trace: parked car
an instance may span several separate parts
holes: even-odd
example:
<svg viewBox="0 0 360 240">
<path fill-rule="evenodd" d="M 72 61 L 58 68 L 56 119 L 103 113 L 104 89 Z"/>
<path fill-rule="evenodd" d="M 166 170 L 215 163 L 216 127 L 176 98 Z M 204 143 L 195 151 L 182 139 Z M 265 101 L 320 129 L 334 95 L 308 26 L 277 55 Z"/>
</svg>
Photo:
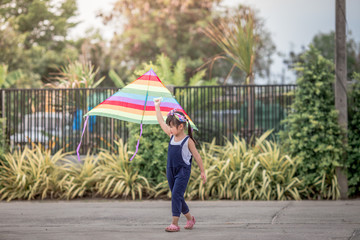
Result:
<svg viewBox="0 0 360 240">
<path fill-rule="evenodd" d="M 22 122 L 18 124 L 14 134 L 10 136 L 10 145 L 13 150 L 14 146 L 26 144 L 30 142 L 42 144 L 45 148 L 49 148 L 49 142 L 54 136 L 58 138 L 62 137 L 63 130 L 67 130 L 71 128 L 72 124 L 72 116 L 68 113 L 64 114 L 64 116 L 62 112 L 35 112 L 37 113 L 25 114 L 23 117 Z"/>
</svg>

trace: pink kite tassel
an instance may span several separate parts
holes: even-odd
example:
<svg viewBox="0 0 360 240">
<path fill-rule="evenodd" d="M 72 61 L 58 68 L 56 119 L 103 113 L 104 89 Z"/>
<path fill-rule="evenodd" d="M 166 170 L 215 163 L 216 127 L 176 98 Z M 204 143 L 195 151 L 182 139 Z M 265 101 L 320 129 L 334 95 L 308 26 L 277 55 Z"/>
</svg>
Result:
<svg viewBox="0 0 360 240">
<path fill-rule="evenodd" d="M 141 129 L 139 138 L 136 146 L 136 150 L 134 154 L 130 159 L 131 162 L 133 158 L 134 158 L 138 151 L 139 143 L 142 133 L 143 129 L 142 128 L 142 124 L 140 124 L 140 129 Z"/>
<path fill-rule="evenodd" d="M 77 148 L 77 154 L 78 160 L 80 163 L 80 156 L 79 152 L 82 140 L 85 130 L 89 116 L 87 116 L 85 122 L 84 121 L 84 126 L 80 141 L 80 142 Z"/>
</svg>

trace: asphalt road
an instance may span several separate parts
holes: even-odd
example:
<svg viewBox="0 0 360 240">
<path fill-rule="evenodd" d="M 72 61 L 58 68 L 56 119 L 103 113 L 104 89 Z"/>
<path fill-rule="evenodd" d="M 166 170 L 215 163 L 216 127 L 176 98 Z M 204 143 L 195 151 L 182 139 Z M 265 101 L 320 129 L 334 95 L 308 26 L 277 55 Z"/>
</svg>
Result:
<svg viewBox="0 0 360 240">
<path fill-rule="evenodd" d="M 219 239 L 223 240 L 234 239 L 277 239 L 307 239 L 311 240 L 328 239 L 360 240 L 360 200 L 337 201 L 188 201 L 191 213 L 196 217 L 197 222 L 193 230 L 185 230 L 186 219 L 183 215 L 180 220 L 181 231 L 177 233 L 170 233 L 163 231 L 171 220 L 171 201 L 132 201 L 110 200 L 75 200 L 73 201 L 24 201 L 0 202 L 0 240 L 30 239 L 74 239 L 78 240 L 87 239 L 204 239 Z"/>
</svg>

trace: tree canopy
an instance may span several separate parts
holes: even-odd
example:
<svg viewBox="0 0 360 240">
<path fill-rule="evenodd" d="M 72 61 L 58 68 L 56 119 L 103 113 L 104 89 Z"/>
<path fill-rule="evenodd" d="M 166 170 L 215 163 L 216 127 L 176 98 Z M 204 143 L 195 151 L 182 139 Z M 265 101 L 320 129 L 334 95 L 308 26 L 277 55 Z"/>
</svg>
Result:
<svg viewBox="0 0 360 240">
<path fill-rule="evenodd" d="M 60 1 L 48 0 L 2 0 L 0 6 L 0 49 L 5 52 L 0 57 L 0 62 L 9 66 L 9 71 L 21 69 L 27 77 L 28 81 L 35 81 L 41 79 L 45 82 L 50 72 L 55 71 L 60 66 L 65 64 L 69 59 L 72 60 L 78 58 L 78 51 L 74 48 L 72 43 L 66 39 L 68 34 L 68 30 L 77 24 L 70 19 L 75 16 L 77 11 L 76 0 L 64 0 Z"/>
<path fill-rule="evenodd" d="M 187 76 L 186 79 L 190 79 L 203 64 L 222 51 L 217 45 L 213 43 L 209 37 L 204 34 L 203 29 L 207 27 L 211 22 L 229 18 L 235 15 L 240 16 L 245 20 L 248 7 L 242 6 L 233 11 L 221 6 L 222 0 L 204 0 L 200 1 L 194 0 L 185 1 L 145 0 L 118 0 L 114 5 L 113 9 L 110 13 L 101 15 L 106 23 L 111 24 L 115 24 L 119 23 L 123 24 L 120 31 L 117 31 L 112 41 L 112 53 L 114 61 L 128 67 L 131 73 L 140 63 L 154 61 L 157 55 L 164 54 L 173 62 L 177 62 L 180 58 L 185 59 Z M 269 57 L 274 53 L 275 49 L 274 45 L 260 18 L 255 14 L 255 23 L 260 39 L 259 64 L 256 64 L 257 69 L 263 68 L 259 72 L 264 73 L 268 72 L 271 62 Z M 225 62 L 216 64 L 214 71 L 216 76 L 226 76 L 232 64 Z M 238 77 L 245 78 L 240 74 L 234 76 Z"/>
<path fill-rule="evenodd" d="M 166 56 L 172 64 L 179 62 L 185 66 L 185 84 L 190 84 L 190 80 L 199 73 L 203 75 L 209 61 L 222 51 L 203 31 L 209 24 L 239 16 L 241 20 L 245 19 L 249 7 L 243 6 L 232 10 L 221 5 L 224 0 L 189 0 L 185 1 L 169 0 L 117 0 L 112 11 L 99 14 L 106 24 L 114 24 L 116 34 L 110 41 L 104 39 L 96 29 L 79 39 L 70 40 L 68 34 L 70 29 L 77 25 L 73 18 L 77 15 L 76 0 L 2 0 L 0 5 L 0 64 L 6 67 L 8 73 L 21 70 L 23 80 L 15 82 L 11 87 L 23 87 L 21 86 L 37 87 L 54 79 L 54 73 L 61 73 L 61 68 L 77 60 L 83 63 L 91 62 L 98 71 L 96 78 L 107 77 L 101 84 L 107 86 L 113 85 L 111 78 L 108 74 L 112 70 L 112 76 L 116 72 L 126 83 L 137 69 L 147 63 L 157 61 L 158 56 Z M 263 22 L 259 16 L 255 13 L 254 20 L 256 35 L 259 39 L 254 66 L 254 73 L 264 76 L 269 72 L 271 57 L 275 50 L 269 34 L 264 27 Z M 232 66 L 230 62 L 220 61 L 214 65 L 213 74 L 204 77 L 209 83 L 217 79 L 225 79 Z M 245 74 L 238 70 L 234 70 L 231 79 L 238 83 L 245 81 Z"/>
<path fill-rule="evenodd" d="M 335 34 L 332 30 L 330 33 L 319 33 L 314 36 L 310 44 L 320 51 L 321 55 L 325 57 L 326 59 L 331 60 L 334 64 L 335 60 Z M 360 72 L 360 42 L 357 43 L 349 34 L 347 41 L 347 71 L 348 79 L 351 79 L 355 72 Z M 286 62 L 290 68 L 297 62 L 302 61 L 300 56 L 305 53 L 306 50 L 304 46 L 302 51 L 298 53 L 293 52 L 293 51 L 289 53 L 289 58 L 285 60 L 285 64 Z"/>
</svg>

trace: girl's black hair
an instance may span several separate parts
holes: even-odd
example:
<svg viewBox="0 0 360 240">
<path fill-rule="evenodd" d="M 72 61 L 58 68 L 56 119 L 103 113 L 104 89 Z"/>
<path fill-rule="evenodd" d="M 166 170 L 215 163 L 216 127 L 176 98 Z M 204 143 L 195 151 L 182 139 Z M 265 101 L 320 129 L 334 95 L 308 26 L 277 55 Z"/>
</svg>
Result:
<svg viewBox="0 0 360 240">
<path fill-rule="evenodd" d="M 192 131 L 190 124 L 190 123 L 187 119 L 187 122 L 180 122 L 174 115 L 169 115 L 166 120 L 166 124 L 170 126 L 170 123 L 177 128 L 181 125 L 184 125 L 184 129 L 186 127 L 186 123 L 188 124 L 188 133 L 189 137 L 193 140 L 195 144 L 197 144 L 196 140 L 193 138 Z M 186 118 L 184 113 L 179 111 L 175 111 L 175 113 L 177 113 L 185 117 Z"/>
</svg>

